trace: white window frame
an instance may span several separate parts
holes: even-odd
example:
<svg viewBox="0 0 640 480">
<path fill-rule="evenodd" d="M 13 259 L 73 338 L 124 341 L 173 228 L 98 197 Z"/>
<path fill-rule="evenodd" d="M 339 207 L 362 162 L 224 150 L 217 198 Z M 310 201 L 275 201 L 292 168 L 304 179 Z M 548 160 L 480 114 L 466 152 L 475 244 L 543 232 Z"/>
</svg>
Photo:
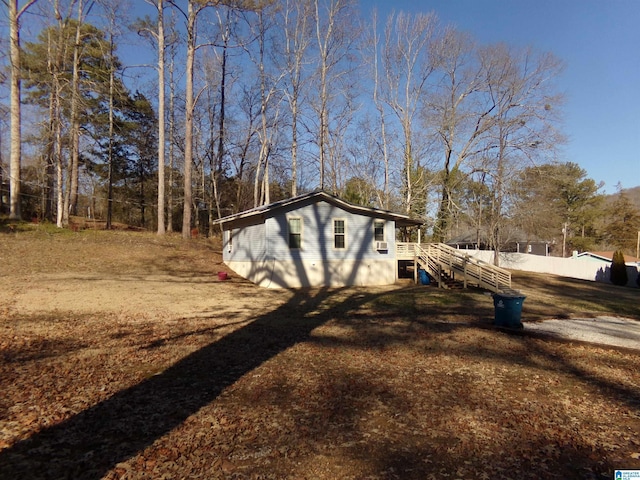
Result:
<svg viewBox="0 0 640 480">
<path fill-rule="evenodd" d="M 303 242 L 303 237 L 304 225 L 303 218 L 299 216 L 287 216 L 287 226 L 288 232 L 287 239 L 287 243 L 290 250 L 302 250 Z M 291 220 L 299 220 L 300 226 L 300 231 L 297 233 L 291 233 Z M 291 235 L 300 235 L 300 240 L 298 248 L 291 245 Z"/>
<path fill-rule="evenodd" d="M 386 241 L 386 220 L 374 219 L 373 224 L 373 238 L 374 244 L 379 241 L 384 242 Z M 378 223 L 382 223 L 382 239 L 380 239 L 376 238 L 376 224 Z"/>
<path fill-rule="evenodd" d="M 347 218 L 332 218 L 332 246 L 334 250 L 338 250 L 342 251 L 347 249 Z M 344 238 L 344 247 L 336 247 L 336 236 L 341 234 Z M 342 234 L 336 232 L 336 221 L 339 221 L 343 222 L 343 228 L 344 230 Z"/>
</svg>

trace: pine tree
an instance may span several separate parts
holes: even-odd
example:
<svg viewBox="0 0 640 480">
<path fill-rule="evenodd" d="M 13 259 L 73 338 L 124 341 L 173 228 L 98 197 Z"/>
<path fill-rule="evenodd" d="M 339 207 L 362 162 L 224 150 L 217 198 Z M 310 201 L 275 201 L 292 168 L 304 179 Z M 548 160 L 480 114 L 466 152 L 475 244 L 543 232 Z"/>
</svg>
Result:
<svg viewBox="0 0 640 480">
<path fill-rule="evenodd" d="M 604 240 L 610 244 L 630 253 L 636 250 L 637 232 L 640 231 L 640 211 L 629 198 L 625 192 L 621 190 L 615 199 L 610 205 L 607 212 L 607 219 L 603 231 Z"/>
<path fill-rule="evenodd" d="M 616 250 L 614 253 L 610 270 L 610 278 L 611 282 L 615 285 L 622 286 L 626 285 L 628 281 L 628 276 L 625 263 L 624 255 L 621 250 Z"/>
</svg>

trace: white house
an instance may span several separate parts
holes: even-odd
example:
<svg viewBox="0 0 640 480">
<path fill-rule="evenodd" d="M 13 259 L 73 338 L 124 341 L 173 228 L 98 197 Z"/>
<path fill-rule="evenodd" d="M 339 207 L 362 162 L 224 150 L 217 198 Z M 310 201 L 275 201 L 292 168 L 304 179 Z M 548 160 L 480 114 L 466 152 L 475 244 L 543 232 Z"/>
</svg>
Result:
<svg viewBox="0 0 640 480">
<path fill-rule="evenodd" d="M 574 256 L 577 258 L 583 258 L 592 260 L 596 262 L 603 262 L 610 265 L 613 259 L 615 251 L 590 252 L 586 252 L 580 253 L 574 252 Z M 640 259 L 626 254 L 624 254 L 624 258 L 626 266 L 636 266 L 640 264 Z"/>
<path fill-rule="evenodd" d="M 313 286 L 378 285 L 392 284 L 397 280 L 398 264 L 396 254 L 396 228 L 420 226 L 423 222 L 406 216 L 379 209 L 358 206 L 340 199 L 323 191 L 316 191 L 219 219 L 215 223 L 221 225 L 223 232 L 223 262 L 238 274 L 261 286 L 275 288 Z"/>
<path fill-rule="evenodd" d="M 611 274 L 611 264 L 613 259 L 614 253 L 613 251 L 603 251 L 599 252 L 585 252 L 578 254 L 574 252 L 574 258 L 581 259 L 599 267 L 596 276 L 596 281 L 606 282 L 610 282 Z M 630 255 L 624 254 L 624 258 L 627 271 L 628 280 L 627 285 L 633 287 L 637 286 L 636 280 L 639 274 L 638 271 L 640 267 L 640 259 L 637 258 Z"/>
</svg>

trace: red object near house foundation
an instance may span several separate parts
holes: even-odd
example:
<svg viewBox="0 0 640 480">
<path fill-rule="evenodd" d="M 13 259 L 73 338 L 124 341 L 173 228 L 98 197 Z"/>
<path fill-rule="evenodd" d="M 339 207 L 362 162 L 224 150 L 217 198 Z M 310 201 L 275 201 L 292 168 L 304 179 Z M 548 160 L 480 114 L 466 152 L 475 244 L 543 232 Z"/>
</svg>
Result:
<svg viewBox="0 0 640 480">
<path fill-rule="evenodd" d="M 221 271 L 216 275 L 218 275 L 218 279 L 221 281 L 227 280 L 228 279 L 228 275 L 226 271 Z"/>
</svg>

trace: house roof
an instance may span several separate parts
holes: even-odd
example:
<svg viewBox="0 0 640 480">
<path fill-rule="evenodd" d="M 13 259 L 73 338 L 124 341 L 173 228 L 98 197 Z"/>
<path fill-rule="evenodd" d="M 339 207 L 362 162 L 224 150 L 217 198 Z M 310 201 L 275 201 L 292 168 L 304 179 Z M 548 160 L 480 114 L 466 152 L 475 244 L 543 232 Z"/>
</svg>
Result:
<svg viewBox="0 0 640 480">
<path fill-rule="evenodd" d="M 479 240 L 478 238 L 478 232 L 474 230 L 469 230 L 465 231 L 459 235 L 450 239 L 445 242 L 447 245 L 466 244 L 477 244 L 478 242 L 483 243 L 488 243 L 489 239 L 486 231 L 481 231 Z M 539 238 L 536 236 L 528 235 L 520 230 L 515 230 L 508 233 L 507 243 L 545 244 L 549 244 L 553 242 Z"/>
<path fill-rule="evenodd" d="M 610 262 L 613 260 L 614 251 L 609 251 L 591 252 L 583 252 L 577 255 L 577 257 L 590 257 Z M 624 254 L 625 263 L 640 263 L 640 259 L 630 255 Z"/>
<path fill-rule="evenodd" d="M 261 206 L 215 220 L 213 223 L 222 225 L 239 220 L 257 216 L 266 216 L 276 210 L 298 204 L 310 200 L 314 202 L 325 201 L 352 213 L 394 220 L 397 226 L 403 227 L 408 226 L 418 226 L 425 223 L 421 220 L 412 218 L 406 215 L 395 213 L 385 210 L 375 208 L 356 205 L 346 201 L 336 196 L 320 190 L 311 192 L 287 199 Z"/>
</svg>

